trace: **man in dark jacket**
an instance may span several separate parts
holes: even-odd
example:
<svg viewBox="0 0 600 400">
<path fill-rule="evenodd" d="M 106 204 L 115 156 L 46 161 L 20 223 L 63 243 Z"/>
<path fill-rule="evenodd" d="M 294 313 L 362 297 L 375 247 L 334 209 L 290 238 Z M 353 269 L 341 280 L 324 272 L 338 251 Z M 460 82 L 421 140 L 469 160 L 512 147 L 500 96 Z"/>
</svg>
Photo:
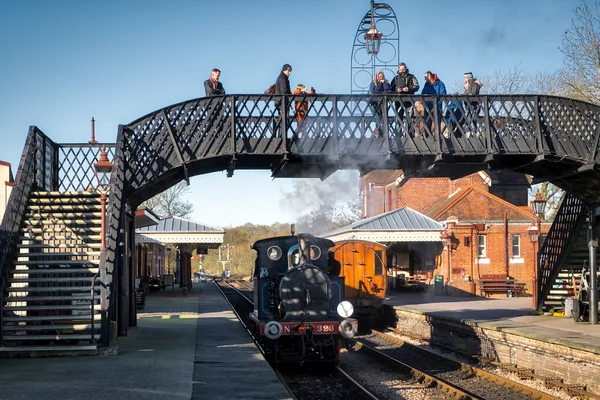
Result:
<svg viewBox="0 0 600 400">
<path fill-rule="evenodd" d="M 291 90 L 289 80 L 289 75 L 291 74 L 292 68 L 289 64 L 284 64 L 281 72 L 278 77 L 276 81 L 276 90 L 275 94 L 280 95 L 291 94 Z"/>
<path fill-rule="evenodd" d="M 410 73 L 405 63 L 400 63 L 398 67 L 398 75 L 395 76 L 391 83 L 391 91 L 396 94 L 409 95 L 415 94 L 419 89 L 419 84 L 417 78 Z M 395 105 L 398 117 L 403 121 L 405 118 L 405 108 L 408 112 L 412 106 L 412 102 L 403 102 L 403 106 L 396 100 Z"/>
<path fill-rule="evenodd" d="M 275 95 L 287 95 L 292 94 L 290 86 L 289 77 L 293 68 L 288 63 L 284 64 L 275 84 Z M 275 108 L 279 115 L 281 115 L 282 104 L 275 102 Z M 276 137 L 280 137 L 278 130 L 278 126 L 274 125 L 274 134 Z"/>
<path fill-rule="evenodd" d="M 204 81 L 204 85 L 205 91 L 207 96 L 225 95 L 225 90 L 222 84 L 219 80 L 221 72 L 218 68 L 214 68 L 211 72 L 210 78 Z"/>
</svg>

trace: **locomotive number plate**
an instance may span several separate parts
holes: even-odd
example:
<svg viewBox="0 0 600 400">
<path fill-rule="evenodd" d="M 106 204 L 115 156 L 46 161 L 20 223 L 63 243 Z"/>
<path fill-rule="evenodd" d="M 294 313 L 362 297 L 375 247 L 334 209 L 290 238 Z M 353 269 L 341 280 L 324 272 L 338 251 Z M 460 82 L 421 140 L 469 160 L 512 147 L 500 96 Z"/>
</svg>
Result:
<svg viewBox="0 0 600 400">
<path fill-rule="evenodd" d="M 307 327 L 312 327 L 313 333 L 317 335 L 332 334 L 339 334 L 339 322 L 319 322 L 303 323 L 298 327 L 298 323 L 292 322 L 281 322 L 283 333 L 282 331 L 282 335 L 302 335 L 306 334 Z M 261 334 L 264 334 L 264 323 L 261 323 Z"/>
</svg>

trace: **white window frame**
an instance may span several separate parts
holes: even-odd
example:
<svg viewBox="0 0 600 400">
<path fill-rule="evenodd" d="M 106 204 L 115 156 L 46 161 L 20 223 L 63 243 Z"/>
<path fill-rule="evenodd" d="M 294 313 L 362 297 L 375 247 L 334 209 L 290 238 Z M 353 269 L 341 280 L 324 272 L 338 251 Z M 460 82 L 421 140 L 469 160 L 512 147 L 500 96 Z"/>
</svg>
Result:
<svg viewBox="0 0 600 400">
<path fill-rule="evenodd" d="M 486 235 L 477 235 L 477 254 L 478 258 L 486 258 L 487 256 L 487 240 Z M 484 243 L 482 245 L 481 241 L 482 242 Z"/>
<path fill-rule="evenodd" d="M 512 258 L 517 258 L 515 259 L 521 258 L 521 251 L 520 253 L 521 247 L 521 235 L 519 234 L 512 234 L 511 239 L 512 247 L 511 245 Z M 517 239 L 517 243 L 516 245 L 518 249 L 517 253 L 515 255 L 515 238 L 519 238 Z"/>
</svg>

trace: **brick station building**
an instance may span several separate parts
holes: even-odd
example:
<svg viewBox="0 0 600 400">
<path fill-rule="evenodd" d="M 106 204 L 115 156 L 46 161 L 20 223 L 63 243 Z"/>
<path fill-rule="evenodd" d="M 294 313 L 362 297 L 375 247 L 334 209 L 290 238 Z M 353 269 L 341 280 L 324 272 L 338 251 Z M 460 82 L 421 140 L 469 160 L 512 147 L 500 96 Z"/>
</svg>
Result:
<svg viewBox="0 0 600 400">
<path fill-rule="evenodd" d="M 456 295 L 480 294 L 477 283 L 482 277 L 493 275 L 513 278 L 524 285 L 526 295 L 531 293 L 536 264 L 536 255 L 538 248 L 537 235 L 529 235 L 537 232 L 537 218 L 528 202 L 528 191 L 531 185 L 530 177 L 513 172 L 495 173 L 481 171 L 456 180 L 445 178 L 406 178 L 401 171 L 374 171 L 361 177 L 361 188 L 364 198 L 363 217 L 368 218 L 403 207 L 408 207 L 443 224 L 444 228 L 439 239 L 441 243 L 432 260 L 414 257 L 409 257 L 423 265 L 410 265 L 411 270 L 443 275 L 447 294 Z M 542 239 L 550 227 L 550 223 L 541 223 Z"/>
</svg>

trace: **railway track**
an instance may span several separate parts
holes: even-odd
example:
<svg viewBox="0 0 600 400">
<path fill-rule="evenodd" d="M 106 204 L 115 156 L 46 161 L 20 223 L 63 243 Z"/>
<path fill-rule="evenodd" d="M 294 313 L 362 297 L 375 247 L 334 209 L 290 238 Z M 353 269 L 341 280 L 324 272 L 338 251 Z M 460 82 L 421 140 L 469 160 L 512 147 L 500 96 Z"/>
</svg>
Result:
<svg viewBox="0 0 600 400">
<path fill-rule="evenodd" d="M 359 351 L 364 350 L 379 359 L 386 360 L 398 368 L 409 371 L 415 379 L 440 388 L 450 397 L 465 399 L 534 399 L 549 400 L 557 398 L 549 394 L 507 379 L 473 366 L 455 361 L 417 347 L 400 339 L 378 331 L 375 331 L 356 340 Z"/>
<path fill-rule="evenodd" d="M 317 367 L 311 368 L 302 368 L 292 367 L 290 368 L 274 368 L 275 372 L 290 394 L 297 400 L 305 400 L 326 398 L 330 400 L 341 399 L 374 400 L 379 399 L 361 384 L 353 379 L 341 368 L 337 367 L 328 373 L 324 373 L 323 369 Z M 224 280 L 215 283 L 244 327 L 264 356 L 264 352 L 247 326 L 248 320 L 248 314 L 252 309 L 253 303 L 238 287 L 240 282 L 231 282 Z"/>
</svg>

